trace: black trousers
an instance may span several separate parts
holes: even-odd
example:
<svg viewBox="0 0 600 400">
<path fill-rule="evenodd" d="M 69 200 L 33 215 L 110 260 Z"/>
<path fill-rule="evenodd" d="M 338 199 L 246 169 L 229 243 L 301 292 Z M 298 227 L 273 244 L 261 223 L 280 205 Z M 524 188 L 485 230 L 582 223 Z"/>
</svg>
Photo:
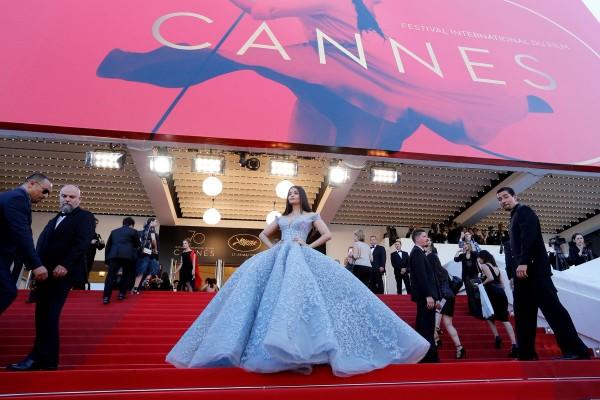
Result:
<svg viewBox="0 0 600 400">
<path fill-rule="evenodd" d="M 371 280 L 372 268 L 368 266 L 357 265 L 353 265 L 353 274 L 364 284 L 369 288 L 371 288 Z"/>
<path fill-rule="evenodd" d="M 371 270 L 371 278 L 370 287 L 373 293 L 376 294 L 384 294 L 384 292 L 383 273 L 379 271 L 379 267 L 372 267 Z"/>
<path fill-rule="evenodd" d="M 530 277 L 527 279 L 514 279 L 514 304 L 516 335 L 519 348 L 519 358 L 527 360 L 536 358 L 535 344 L 538 308 L 541 310 L 554 333 L 558 345 L 564 355 L 588 355 L 588 349 L 578 336 L 576 329 L 568 312 L 561 303 L 558 297 L 557 292 L 550 276 L 540 277 Z"/>
<path fill-rule="evenodd" d="M 416 302 L 417 306 L 416 323 L 415 330 L 431 344 L 429 350 L 425 356 L 420 362 L 423 363 L 428 363 L 439 362 L 439 358 L 435 344 L 434 338 L 436 313 L 435 308 L 427 309 L 427 304 L 425 300 Z"/>
<path fill-rule="evenodd" d="M 125 295 L 128 290 L 132 287 L 135 277 L 135 263 L 133 260 L 123 259 L 111 259 L 107 261 L 109 268 L 105 281 L 103 296 L 104 297 L 110 298 L 119 269 L 122 269 L 122 275 L 119 284 L 119 290 L 120 294 Z"/>
<path fill-rule="evenodd" d="M 403 282 L 406 289 L 407 294 L 411 294 L 410 276 L 408 272 L 406 272 L 402 274 L 398 271 L 394 270 L 394 274 L 397 286 L 397 294 L 402 294 L 403 290 Z"/>
<path fill-rule="evenodd" d="M 50 366 L 57 366 L 59 359 L 59 324 L 61 312 L 70 291 L 74 283 L 64 279 L 55 279 L 50 277 L 46 281 L 38 283 L 36 287 L 35 329 L 36 333 L 33 349 L 28 357 L 40 363 Z"/>
<path fill-rule="evenodd" d="M 17 295 L 17 291 L 15 283 L 11 274 L 10 267 L 13 261 L 6 258 L 2 258 L 0 255 L 0 314 L 2 314 L 13 302 Z"/>
</svg>

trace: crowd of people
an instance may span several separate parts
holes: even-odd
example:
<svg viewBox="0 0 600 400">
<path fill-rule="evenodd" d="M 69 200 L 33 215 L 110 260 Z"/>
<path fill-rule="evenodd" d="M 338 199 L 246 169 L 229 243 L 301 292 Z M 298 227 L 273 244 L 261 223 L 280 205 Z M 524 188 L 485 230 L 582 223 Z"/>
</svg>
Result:
<svg viewBox="0 0 600 400">
<path fill-rule="evenodd" d="M 510 233 L 499 230 L 506 252 L 508 282 L 504 281 L 494 257 L 478 245 L 476 231 L 467 231 L 457 236 L 459 249 L 453 258 L 462 265 L 462 277 L 453 277 L 441 264 L 434 245 L 435 233 L 413 228 L 410 236 L 415 245 L 409 253 L 403 251 L 401 239 L 395 239 L 390 257 L 399 295 L 405 290 L 416 305 L 416 322 L 414 331 L 374 295 L 384 293 L 383 277 L 387 255 L 376 236 L 370 236 L 368 245 L 363 230 L 354 231 L 354 244 L 349 248 L 344 270 L 338 263 L 315 250 L 332 237 L 327 225 L 310 209 L 304 188 L 293 186 L 289 191 L 285 211 L 259 235 L 269 249 L 243 262 L 220 292 L 215 279 L 207 279 L 200 291 L 219 292 L 167 356 L 168 361 L 179 367 L 238 366 L 257 372 L 288 370 L 309 371 L 314 364 L 329 363 L 336 375 L 344 376 L 365 372 L 394 363 L 437 362 L 442 322 L 455 347 L 457 360 L 467 356 L 453 322 L 456 294 L 465 286 L 470 315 L 487 321 L 497 348 L 503 344 L 494 321 L 500 321 L 512 343 L 509 356 L 524 360 L 536 360 L 535 339 L 538 308 L 544 313 L 565 359 L 588 359 L 589 351 L 579 337 L 568 312 L 561 304 L 551 278 L 551 268 L 537 215 L 530 207 L 520 204 L 513 189 L 508 187 L 497 190 L 499 205 L 511 214 Z M 4 229 L 0 230 L 0 315 L 17 296 L 10 270 L 17 256 L 32 273 L 36 284 L 36 335 L 33 348 L 26 358 L 7 367 L 16 371 L 56 369 L 58 365 L 60 313 L 70 291 L 85 284 L 90 269 L 87 254 L 105 244 L 95 230 L 97 222 L 92 213 L 80 207 L 81 193 L 76 185 L 64 185 L 59 194 L 59 213 L 49 221 L 34 246 L 31 228 L 31 205 L 47 198 L 52 190 L 52 184 L 46 175 L 37 173 L 27 178 L 20 188 L 0 194 L 0 218 Z M 103 302 L 108 305 L 114 285 L 118 287 L 120 300 L 125 299 L 128 292 L 138 294 L 142 287 L 171 287 L 168 277 L 158 263 L 159 244 L 155 218 L 149 218 L 140 232 L 134 229 L 135 221 L 127 216 L 120 227 L 112 231 L 105 245 L 108 272 L 103 293 Z M 181 261 L 176 268 L 179 273 L 178 290 L 194 291 L 194 253 L 187 240 L 183 240 Z M 582 235 L 573 235 L 573 257 L 588 260 L 594 256 L 585 246 Z M 514 292 L 515 331 L 511 325 L 505 288 L 509 285 Z M 321 235 L 313 243 L 305 242 L 312 229 Z M 276 242 L 270 239 L 279 230 L 282 238 Z"/>
</svg>

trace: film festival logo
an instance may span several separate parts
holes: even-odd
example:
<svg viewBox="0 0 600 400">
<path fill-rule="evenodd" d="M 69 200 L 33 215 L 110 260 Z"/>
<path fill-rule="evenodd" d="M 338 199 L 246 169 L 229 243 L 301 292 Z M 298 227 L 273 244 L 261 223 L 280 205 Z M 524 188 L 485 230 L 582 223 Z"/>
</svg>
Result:
<svg viewBox="0 0 600 400">
<path fill-rule="evenodd" d="M 261 246 L 260 240 L 257 236 L 250 234 L 237 234 L 228 238 L 228 246 L 233 250 L 237 252 L 244 253 L 249 253 L 258 250 Z"/>
</svg>

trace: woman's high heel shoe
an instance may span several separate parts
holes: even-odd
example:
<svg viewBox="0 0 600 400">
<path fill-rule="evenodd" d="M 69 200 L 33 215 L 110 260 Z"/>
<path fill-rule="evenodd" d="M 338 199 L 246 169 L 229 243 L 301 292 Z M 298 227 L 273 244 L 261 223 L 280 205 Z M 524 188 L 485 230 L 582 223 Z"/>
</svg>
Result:
<svg viewBox="0 0 600 400">
<path fill-rule="evenodd" d="M 457 346 L 456 353 L 456 359 L 461 359 L 466 358 L 466 350 L 462 345 L 458 347 Z"/>
<path fill-rule="evenodd" d="M 502 346 L 502 338 L 499 336 L 495 336 L 495 348 L 500 349 Z"/>
</svg>

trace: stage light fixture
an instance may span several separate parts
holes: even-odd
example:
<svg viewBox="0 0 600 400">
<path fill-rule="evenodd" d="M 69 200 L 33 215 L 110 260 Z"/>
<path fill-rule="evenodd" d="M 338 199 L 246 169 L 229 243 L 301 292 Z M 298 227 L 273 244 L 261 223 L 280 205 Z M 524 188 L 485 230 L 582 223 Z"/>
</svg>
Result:
<svg viewBox="0 0 600 400">
<path fill-rule="evenodd" d="M 164 177 L 169 176 L 172 172 L 172 157 L 163 155 L 157 155 L 155 156 L 149 156 L 150 170 L 159 176 Z"/>
<path fill-rule="evenodd" d="M 298 172 L 298 165 L 297 161 L 285 160 L 270 160 L 270 175 L 285 176 L 292 177 L 297 176 Z"/>
<path fill-rule="evenodd" d="M 277 185 L 275 190 L 276 192 L 277 197 L 278 197 L 282 199 L 286 199 L 288 195 L 290 188 L 295 185 L 290 181 L 288 180 L 281 180 Z"/>
<path fill-rule="evenodd" d="M 85 159 L 85 166 L 90 167 L 108 169 L 123 169 L 125 161 L 125 152 L 121 152 L 105 151 L 98 150 L 96 151 L 87 151 Z"/>
<path fill-rule="evenodd" d="M 213 174 L 222 174 L 224 171 L 224 164 L 225 162 L 224 157 L 212 156 L 196 156 L 192 161 L 192 172 L 200 173 Z"/>
<path fill-rule="evenodd" d="M 329 168 L 328 181 L 329 185 L 333 186 L 337 186 L 341 185 L 345 183 L 349 180 L 349 169 L 338 165 L 336 166 L 332 166 Z"/>
<path fill-rule="evenodd" d="M 374 182 L 379 183 L 394 184 L 398 182 L 398 173 L 395 168 L 377 167 L 372 167 L 370 171 L 371 173 L 371 181 Z"/>
</svg>

